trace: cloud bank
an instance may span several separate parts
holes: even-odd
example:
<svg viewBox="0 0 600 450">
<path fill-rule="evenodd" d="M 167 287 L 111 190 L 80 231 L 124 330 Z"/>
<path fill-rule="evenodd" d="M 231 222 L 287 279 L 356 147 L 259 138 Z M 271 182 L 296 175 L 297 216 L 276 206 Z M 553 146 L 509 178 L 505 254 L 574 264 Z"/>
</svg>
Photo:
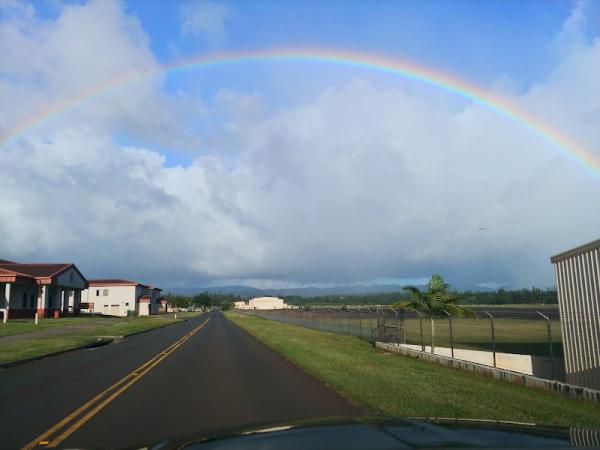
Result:
<svg viewBox="0 0 600 450">
<path fill-rule="evenodd" d="M 537 137 L 478 105 L 440 101 L 438 92 L 415 94 L 405 82 L 398 88 L 376 84 L 365 75 L 331 87 L 300 104 L 270 113 L 266 95 L 221 89 L 196 115 L 201 99 L 174 97 L 164 90 L 164 79 L 147 80 L 84 103 L 35 129 L 0 150 L 0 257 L 19 260 L 73 260 L 90 276 L 135 277 L 172 286 L 248 280 L 295 284 L 361 282 L 376 279 L 419 278 L 438 271 L 460 286 L 548 286 L 554 284 L 549 255 L 598 237 L 600 179 Z M 64 6 L 55 20 L 43 20 L 27 5 L 5 5 L 0 34 L 0 96 L 5 107 L 0 109 L 0 129 L 4 132 L 38 111 L 93 84 L 129 72 L 142 71 L 157 64 L 142 25 L 116 2 L 97 1 L 82 5 Z M 596 151 L 600 148 L 600 89 L 600 40 L 569 39 L 583 20 L 572 17 L 555 41 L 560 42 L 560 60 L 550 74 L 523 93 L 506 93 L 511 99 Z M 195 134 L 197 122 L 210 115 L 222 118 L 213 140 Z M 188 151 L 193 161 L 188 165 L 167 166 L 161 147 Z M 121 136 L 133 136 L 144 145 L 124 145 Z"/>
</svg>

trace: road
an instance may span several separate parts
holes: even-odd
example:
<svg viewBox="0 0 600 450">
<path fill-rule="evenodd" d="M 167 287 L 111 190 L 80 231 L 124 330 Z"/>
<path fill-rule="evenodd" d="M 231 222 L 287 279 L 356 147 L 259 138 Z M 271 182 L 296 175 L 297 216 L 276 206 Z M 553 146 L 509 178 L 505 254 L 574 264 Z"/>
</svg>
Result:
<svg viewBox="0 0 600 450">
<path fill-rule="evenodd" d="M 230 322 L 220 313 L 211 313 L 180 323 L 128 338 L 118 343 L 92 349 L 72 352 L 0 371 L 0 449 L 18 449 L 33 441 L 29 448 L 44 448 L 56 445 L 60 448 L 95 447 L 127 447 L 159 442 L 164 439 L 306 418 L 360 415 L 361 411 L 322 383 L 298 368 Z"/>
</svg>

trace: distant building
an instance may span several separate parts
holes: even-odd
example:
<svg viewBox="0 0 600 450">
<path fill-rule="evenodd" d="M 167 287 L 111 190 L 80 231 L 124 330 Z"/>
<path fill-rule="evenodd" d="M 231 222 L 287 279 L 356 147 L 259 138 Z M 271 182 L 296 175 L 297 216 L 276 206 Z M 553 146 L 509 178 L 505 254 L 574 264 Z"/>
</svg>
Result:
<svg viewBox="0 0 600 450">
<path fill-rule="evenodd" d="M 74 264 L 70 263 L 31 263 L 23 264 L 4 260 L 0 260 L 0 308 L 7 309 L 7 316 L 11 318 L 23 318 L 34 317 L 36 311 L 40 317 L 55 317 L 68 314 L 78 314 L 80 310 L 81 293 L 87 286 L 87 281 Z"/>
<path fill-rule="evenodd" d="M 578 385 L 595 389 L 600 389 L 600 239 L 551 257 L 551 261 L 555 266 L 557 286 L 565 360 L 565 366 L 567 382 Z"/>
<path fill-rule="evenodd" d="M 166 300 L 163 307 L 160 298 L 161 289 L 150 285 L 146 285 L 138 282 L 120 279 L 95 279 L 89 281 L 89 288 L 83 292 L 83 300 L 88 311 L 101 314 L 115 316 L 126 316 L 130 314 L 136 314 L 142 316 L 159 313 L 166 310 Z"/>
<path fill-rule="evenodd" d="M 235 308 L 241 309 L 264 310 L 282 309 L 290 307 L 283 301 L 285 300 L 275 297 L 259 297 L 248 300 L 248 303 L 242 301 L 234 302 Z"/>
</svg>

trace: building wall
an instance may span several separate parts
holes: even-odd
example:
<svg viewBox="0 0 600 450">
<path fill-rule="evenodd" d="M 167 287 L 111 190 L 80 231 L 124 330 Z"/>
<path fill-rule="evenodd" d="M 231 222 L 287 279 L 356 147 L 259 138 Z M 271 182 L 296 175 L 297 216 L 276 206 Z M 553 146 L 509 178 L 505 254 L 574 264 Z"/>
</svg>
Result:
<svg viewBox="0 0 600 450">
<path fill-rule="evenodd" d="M 23 284 L 11 283 L 10 298 L 10 309 L 37 309 L 37 304 L 38 288 L 37 284 Z M 5 290 L 6 283 L 0 283 L 0 307 L 6 307 Z"/>
<path fill-rule="evenodd" d="M 72 268 L 62 273 L 58 276 L 55 284 L 58 286 L 74 289 L 85 289 L 86 285 L 86 281 L 81 277 L 77 271 Z"/>
<path fill-rule="evenodd" d="M 555 266 L 565 361 L 567 382 L 578 385 L 595 389 L 600 389 L 600 240 L 551 258 Z"/>
<path fill-rule="evenodd" d="M 261 297 L 257 298 L 254 298 L 248 301 L 248 309 L 266 310 L 269 309 L 281 309 L 286 308 L 287 305 L 285 304 L 283 299 L 278 298 L 274 297 Z"/>
<path fill-rule="evenodd" d="M 136 300 L 139 296 L 137 293 L 137 286 L 133 285 L 128 286 L 111 285 L 91 286 L 87 290 L 83 291 L 82 297 L 82 301 L 94 303 L 93 313 L 119 316 L 127 316 L 128 311 L 136 311 Z"/>
<path fill-rule="evenodd" d="M 151 299 L 147 306 L 143 306 L 143 304 L 139 304 L 138 309 L 139 316 L 140 315 L 158 314 L 158 300 L 160 296 L 160 290 L 156 288 L 151 288 L 140 285 L 138 285 L 136 289 L 138 299 L 142 296 L 150 296 Z"/>
<path fill-rule="evenodd" d="M 22 283 L 11 283 L 10 296 L 10 310 L 9 317 L 16 318 L 25 318 L 34 317 L 36 312 L 42 317 L 53 317 L 56 311 L 59 315 L 70 314 L 78 314 L 79 310 L 78 291 L 55 285 L 44 285 L 40 286 L 36 284 Z M 0 283 L 0 307 L 5 307 L 5 283 Z M 65 300 L 63 304 L 63 290 L 65 293 Z"/>
</svg>

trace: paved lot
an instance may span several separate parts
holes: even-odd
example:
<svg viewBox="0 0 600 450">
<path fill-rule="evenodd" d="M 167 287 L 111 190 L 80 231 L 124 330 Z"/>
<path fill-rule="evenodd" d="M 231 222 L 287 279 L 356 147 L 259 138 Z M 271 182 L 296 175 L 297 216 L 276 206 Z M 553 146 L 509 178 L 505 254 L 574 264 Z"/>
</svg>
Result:
<svg viewBox="0 0 600 450">
<path fill-rule="evenodd" d="M 169 438 L 290 420 L 319 417 L 356 415 L 362 412 L 317 380 L 296 367 L 228 321 L 219 313 L 200 316 L 189 321 L 128 338 L 120 343 L 94 349 L 78 351 L 0 371 L 0 449 L 19 448 L 37 437 L 101 392 L 121 381 L 121 385 L 109 391 L 45 439 L 51 444 L 68 428 L 73 432 L 59 442 L 58 447 L 126 447 L 155 442 Z M 141 370 L 134 370 L 154 357 L 159 358 Z M 93 413 L 89 419 L 78 426 L 87 413 Z M 161 354 L 171 343 L 176 345 L 165 354 Z M 211 317 L 201 329 L 197 328 Z M 94 412 L 105 401 L 105 406 Z"/>
</svg>

